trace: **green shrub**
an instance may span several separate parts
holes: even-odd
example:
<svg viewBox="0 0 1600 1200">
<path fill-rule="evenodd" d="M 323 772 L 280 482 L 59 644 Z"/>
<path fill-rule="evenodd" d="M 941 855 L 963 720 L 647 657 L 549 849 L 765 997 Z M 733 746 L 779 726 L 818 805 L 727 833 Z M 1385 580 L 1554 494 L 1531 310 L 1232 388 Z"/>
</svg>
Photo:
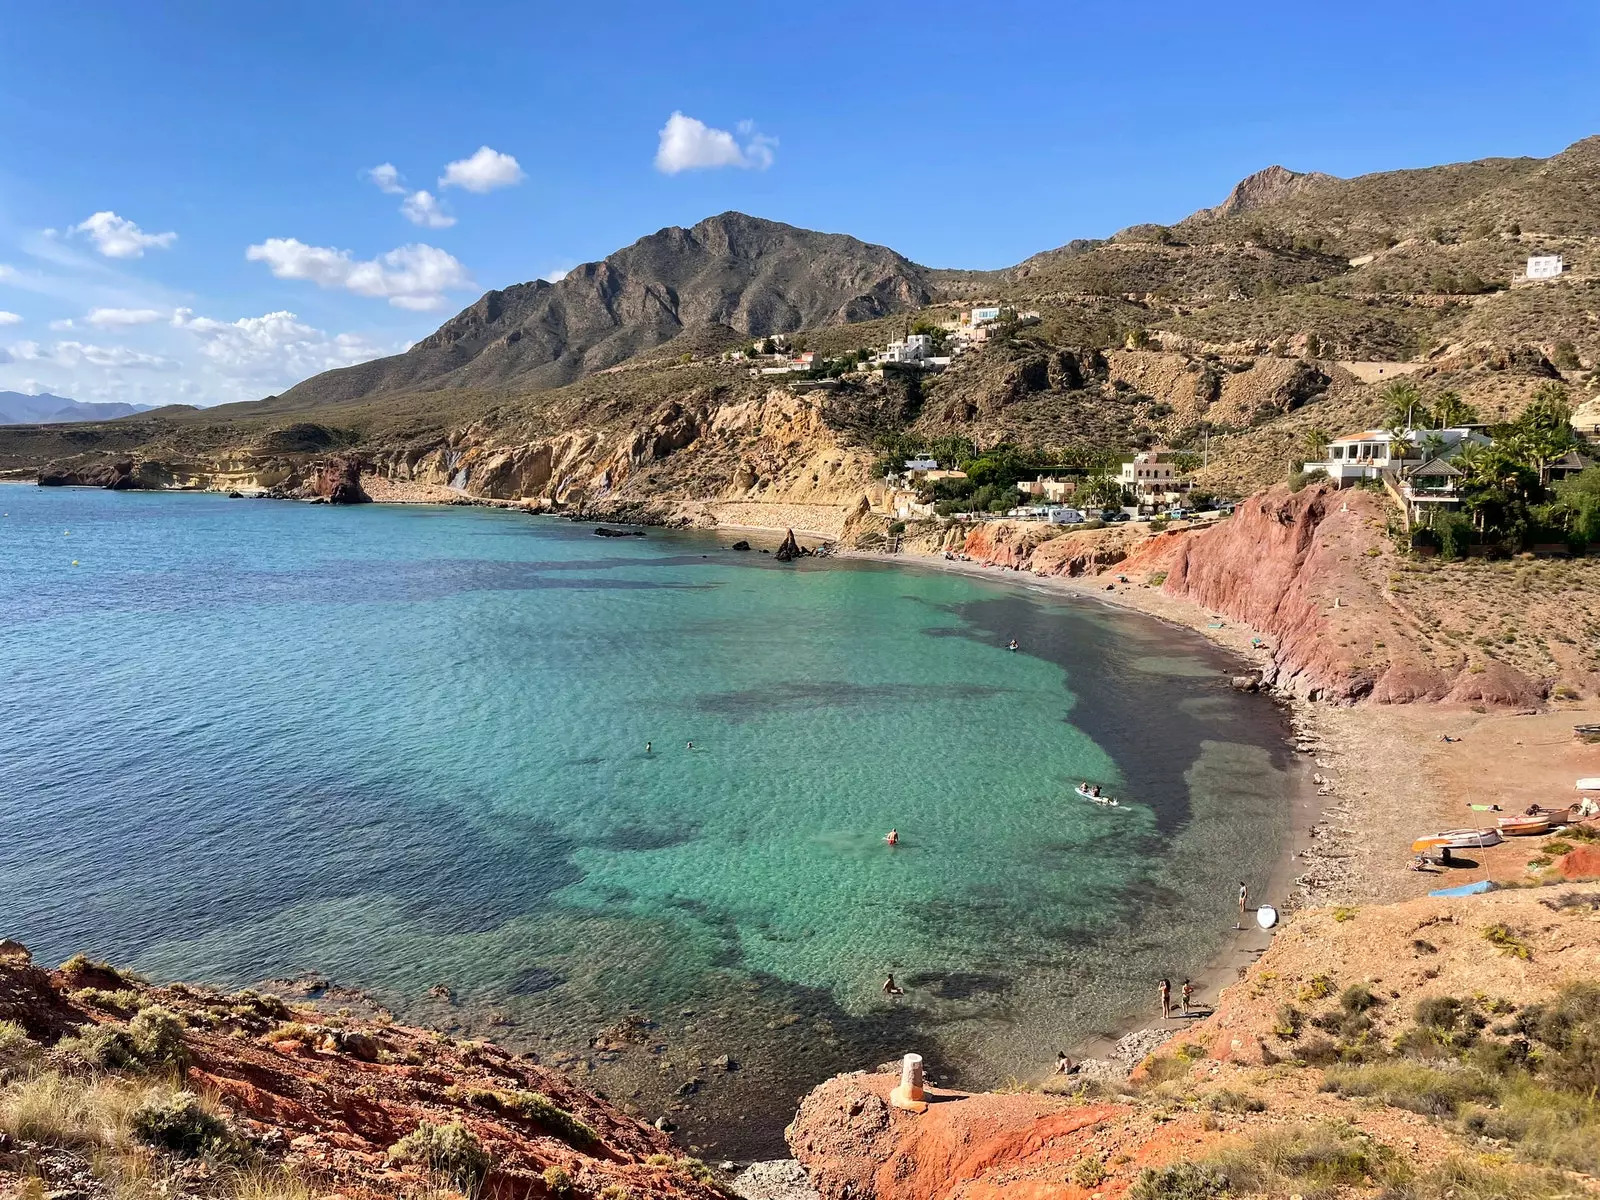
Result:
<svg viewBox="0 0 1600 1200">
<path fill-rule="evenodd" d="M 184 1040 L 184 1025 L 181 1019 L 164 1007 L 152 1005 L 139 1011 L 129 1023 L 128 1029 L 134 1050 L 142 1064 L 148 1068 L 167 1067 L 181 1067 L 186 1059 Z"/>
<path fill-rule="evenodd" d="M 1292 1040 L 1300 1035 L 1305 1015 L 1293 1005 L 1286 1003 L 1279 1006 L 1272 1029 L 1276 1036 L 1284 1040 Z"/>
<path fill-rule="evenodd" d="M 1497 1092 L 1494 1084 L 1475 1072 L 1454 1068 L 1441 1069 L 1410 1062 L 1383 1063 L 1332 1067 L 1325 1072 L 1323 1090 L 1347 1097 L 1374 1097 L 1389 1106 L 1432 1116 L 1451 1116 L 1467 1102 L 1493 1099 Z"/>
<path fill-rule="evenodd" d="M 396 1162 L 419 1166 L 448 1180 L 463 1191 L 472 1192 L 480 1185 L 491 1164 L 491 1159 L 472 1132 L 458 1121 L 444 1126 L 424 1122 L 394 1145 L 389 1152 L 390 1159 Z"/>
<path fill-rule="evenodd" d="M 1267 1106 L 1264 1100 L 1252 1094 L 1235 1092 L 1229 1089 L 1221 1089 L 1206 1096 L 1206 1104 L 1214 1111 L 1223 1111 L 1247 1113 L 1257 1113 L 1266 1111 Z"/>
<path fill-rule="evenodd" d="M 1531 959 L 1531 949 L 1526 942 L 1509 927 L 1501 923 L 1496 923 L 1484 929 L 1482 937 L 1500 949 L 1503 954 L 1526 961 Z"/>
<path fill-rule="evenodd" d="M 97 1024 L 86 1026 L 75 1036 L 62 1039 L 57 1045 L 57 1050 L 76 1057 L 90 1066 L 105 1070 L 127 1070 L 141 1066 L 137 1051 L 127 1030 L 116 1024 Z"/>
<path fill-rule="evenodd" d="M 1169 520 L 1164 517 L 1155 517 L 1150 520 L 1149 524 L 1149 528 L 1152 533 L 1157 533 L 1166 529 L 1169 524 Z"/>
<path fill-rule="evenodd" d="M 563 1195 L 571 1191 L 573 1183 L 572 1177 L 565 1169 L 558 1165 L 551 1165 L 542 1173 L 541 1178 L 546 1188 L 554 1195 Z"/>
<path fill-rule="evenodd" d="M 206 1107 L 199 1096 L 186 1090 L 159 1097 L 152 1097 L 133 1112 L 130 1123 L 130 1131 L 138 1141 L 185 1156 L 209 1155 L 232 1149 L 236 1144 L 225 1122 Z"/>
<path fill-rule="evenodd" d="M 1076 1186 L 1086 1191 L 1091 1191 L 1099 1186 L 1106 1178 L 1106 1172 L 1103 1163 L 1097 1158 L 1090 1155 L 1080 1160 L 1073 1169 L 1071 1179 Z"/>
<path fill-rule="evenodd" d="M 108 990 L 99 988 L 87 987 L 77 989 L 70 993 L 70 998 L 78 1004 L 124 1015 L 138 1009 L 141 1004 L 141 997 L 139 993 L 129 989 Z"/>
<path fill-rule="evenodd" d="M 889 525 L 887 531 L 891 535 L 899 535 L 904 533 L 906 529 L 906 522 L 902 520 L 897 520 Z"/>
<path fill-rule="evenodd" d="M 1307 1003 L 1322 999 L 1332 994 L 1334 987 L 1332 980 L 1328 976 L 1319 974 L 1313 977 L 1298 989 L 1297 997 L 1300 1002 Z"/>
<path fill-rule="evenodd" d="M 1230 1185 L 1239 1192 L 1296 1193 L 1356 1185 L 1380 1172 L 1382 1161 L 1380 1148 L 1346 1127 L 1329 1122 L 1312 1122 L 1272 1129 L 1255 1138 L 1249 1145 L 1227 1153 L 1219 1163 Z"/>
<path fill-rule="evenodd" d="M 527 1118 L 540 1124 L 572 1145 L 580 1147 L 592 1144 L 600 1139 L 596 1130 L 557 1104 L 545 1094 L 536 1092 L 517 1092 L 513 1099 L 514 1109 Z"/>
<path fill-rule="evenodd" d="M 17 1022 L 6 1020 L 0 1022 L 0 1083 L 31 1068 L 42 1054 L 42 1047 L 31 1039 L 24 1028 Z"/>
<path fill-rule="evenodd" d="M 1179 1162 L 1163 1168 L 1145 1168 L 1128 1193 L 1129 1200 L 1220 1200 L 1230 1194 L 1229 1179 L 1219 1168 L 1188 1162 Z"/>
</svg>

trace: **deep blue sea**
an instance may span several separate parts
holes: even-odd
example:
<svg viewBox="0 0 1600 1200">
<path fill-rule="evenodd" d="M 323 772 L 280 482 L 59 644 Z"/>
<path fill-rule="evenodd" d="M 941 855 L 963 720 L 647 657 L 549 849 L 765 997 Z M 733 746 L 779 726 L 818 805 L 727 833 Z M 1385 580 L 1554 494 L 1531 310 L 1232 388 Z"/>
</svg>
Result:
<svg viewBox="0 0 1600 1200">
<path fill-rule="evenodd" d="M 307 969 L 371 988 L 404 1015 L 443 1020 L 428 988 L 448 984 L 451 1021 L 484 1013 L 505 1038 L 530 1029 L 549 1046 L 577 1045 L 629 1010 L 695 1034 L 698 1013 L 752 1065 L 789 1087 L 918 1047 L 972 1084 L 1039 1073 L 1058 1047 L 1149 1006 L 1155 977 L 1198 971 L 1231 927 L 1237 878 L 1264 884 L 1286 836 L 1290 780 L 1281 715 L 1266 698 L 1230 692 L 1227 662 L 1197 635 L 1096 604 L 940 572 L 833 559 L 784 565 L 697 533 L 604 540 L 582 525 L 504 511 L 455 507 L 326 507 L 250 499 L 0 486 L 0 930 L 52 961 L 82 950 L 164 977 L 239 985 Z M 1076 781 L 1091 778 L 1129 805 L 1111 812 L 1073 797 Z M 878 989 L 891 969 L 908 994 L 892 1003 Z"/>
</svg>

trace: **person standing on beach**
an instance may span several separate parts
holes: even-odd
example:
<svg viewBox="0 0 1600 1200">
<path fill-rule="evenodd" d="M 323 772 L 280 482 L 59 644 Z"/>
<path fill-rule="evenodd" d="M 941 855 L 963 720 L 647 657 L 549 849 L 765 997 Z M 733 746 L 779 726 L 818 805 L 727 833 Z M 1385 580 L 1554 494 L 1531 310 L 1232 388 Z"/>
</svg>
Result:
<svg viewBox="0 0 1600 1200">
<path fill-rule="evenodd" d="M 1191 1015 L 1191 1004 L 1195 989 L 1189 979 L 1185 979 L 1181 987 L 1180 996 L 1182 1013 L 1186 1016 Z"/>
<path fill-rule="evenodd" d="M 1235 928 L 1240 930 L 1244 927 L 1243 923 L 1247 912 L 1248 896 L 1248 891 L 1246 883 L 1242 879 L 1239 883 L 1238 901 L 1239 918 Z"/>
<path fill-rule="evenodd" d="M 1159 992 L 1164 1021 L 1170 1019 L 1172 1007 L 1171 988 L 1170 979 L 1163 977 L 1159 982 Z"/>
</svg>

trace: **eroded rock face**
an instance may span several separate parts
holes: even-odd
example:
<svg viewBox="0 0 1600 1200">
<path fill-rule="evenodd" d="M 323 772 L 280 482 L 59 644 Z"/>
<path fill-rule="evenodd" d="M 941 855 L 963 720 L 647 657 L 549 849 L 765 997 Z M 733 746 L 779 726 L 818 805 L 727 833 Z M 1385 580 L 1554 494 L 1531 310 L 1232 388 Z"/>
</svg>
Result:
<svg viewBox="0 0 1600 1200">
<path fill-rule="evenodd" d="M 361 486 L 360 476 L 364 463 L 357 455 L 341 455 L 327 460 L 308 483 L 306 489 L 308 494 L 325 500 L 331 504 L 349 504 L 368 503 L 370 499 Z"/>
<path fill-rule="evenodd" d="M 933 1102 L 925 1114 L 913 1115 L 890 1107 L 887 1099 L 899 1076 L 858 1073 L 834 1077 L 807 1095 L 786 1134 L 792 1152 L 805 1168 L 812 1186 L 826 1200 L 943 1200 L 1080 1194 L 1059 1189 L 1073 1162 L 1082 1155 L 1096 1129 L 1128 1113 L 1123 1105 L 1085 1104 L 1037 1093 L 971 1094 L 929 1089 Z"/>
<path fill-rule="evenodd" d="M 1389 603 L 1381 587 L 1360 565 L 1378 551 L 1386 514 L 1381 501 L 1369 493 L 1322 484 L 1291 494 L 1284 486 L 1267 490 L 1240 504 L 1230 520 L 1182 539 L 1164 583 L 1165 591 L 1248 624 L 1274 639 L 1274 655 L 1263 682 L 1307 697 L 1349 702 L 1369 697 L 1379 702 L 1400 703 L 1442 699 L 1513 705 L 1537 704 L 1548 692 L 1548 681 L 1531 679 L 1501 662 L 1467 670 L 1459 659 L 1448 664 L 1433 660 L 1427 635 Z"/>
<path fill-rule="evenodd" d="M 120 460 L 113 462 L 102 462 L 83 465 L 52 465 L 39 471 L 38 484 L 45 487 L 62 486 L 95 487 L 116 490 L 138 489 L 145 486 L 136 474 L 136 465 L 133 460 Z"/>
</svg>

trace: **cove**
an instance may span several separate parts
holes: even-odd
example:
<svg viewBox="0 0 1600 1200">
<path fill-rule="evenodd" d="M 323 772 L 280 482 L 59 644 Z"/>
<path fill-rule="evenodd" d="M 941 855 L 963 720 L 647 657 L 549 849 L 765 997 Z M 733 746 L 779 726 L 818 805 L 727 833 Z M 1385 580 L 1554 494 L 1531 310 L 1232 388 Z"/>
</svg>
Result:
<svg viewBox="0 0 1600 1200">
<path fill-rule="evenodd" d="M 1137 616 L 966 577 L 843 559 L 783 565 L 688 531 L 602 540 L 586 526 L 484 508 L 375 506 L 334 508 L 206 496 L 3 487 L 0 505 L 0 673 L 11 711 L 0 755 L 0 927 L 52 963 L 81 949 L 161 977 L 239 986 L 308 969 L 370 988 L 403 1017 L 580 1056 L 599 1030 L 630 1014 L 651 1026 L 635 1053 L 664 1062 L 661 1090 L 627 1075 L 647 1115 L 688 1063 L 730 1052 L 744 1067 L 725 1101 L 708 1088 L 708 1140 L 739 1149 L 768 1143 L 797 1095 L 825 1076 L 920 1048 L 941 1078 L 977 1087 L 1038 1074 L 1059 1048 L 1148 1008 L 1157 976 L 1199 972 L 1231 927 L 1236 878 L 1266 879 L 1284 843 L 1290 782 L 1282 718 L 1267 698 L 1230 692 L 1226 659 L 1196 635 Z M 1130 803 L 1110 812 L 1072 796 L 1081 778 Z M 776 1124 L 742 1138 L 730 1113 L 759 1115 L 767 1105 Z M 891 1003 L 878 990 L 890 970 L 908 993 Z M 611 1061 L 591 1053 L 584 1067 L 608 1082 Z"/>
</svg>

